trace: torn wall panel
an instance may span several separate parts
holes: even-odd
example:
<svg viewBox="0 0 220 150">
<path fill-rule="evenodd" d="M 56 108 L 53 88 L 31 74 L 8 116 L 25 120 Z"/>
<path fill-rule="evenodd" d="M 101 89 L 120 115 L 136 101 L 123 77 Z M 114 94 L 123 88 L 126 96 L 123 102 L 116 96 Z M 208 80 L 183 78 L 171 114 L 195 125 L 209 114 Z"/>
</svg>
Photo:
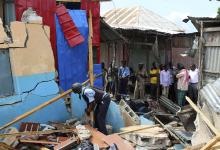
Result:
<svg viewBox="0 0 220 150">
<path fill-rule="evenodd" d="M 34 24 L 26 24 L 27 32 L 28 34 L 27 47 L 23 48 L 19 48 L 11 49 L 10 52 L 11 63 L 13 74 L 13 75 L 18 76 L 28 75 L 37 74 L 41 73 L 54 72 L 55 70 L 53 55 L 52 49 L 48 38 L 45 33 L 42 25 Z"/>
<path fill-rule="evenodd" d="M 1 17 L 0 19 L 0 43 L 4 43 L 7 38 L 8 38 L 7 35 L 4 30 L 3 24 L 1 22 Z"/>
<path fill-rule="evenodd" d="M 12 37 L 13 43 L 8 45 L 10 46 L 8 47 L 25 47 L 26 40 L 27 38 L 26 27 L 25 23 L 16 21 L 15 22 L 11 22 L 10 26 Z"/>
</svg>

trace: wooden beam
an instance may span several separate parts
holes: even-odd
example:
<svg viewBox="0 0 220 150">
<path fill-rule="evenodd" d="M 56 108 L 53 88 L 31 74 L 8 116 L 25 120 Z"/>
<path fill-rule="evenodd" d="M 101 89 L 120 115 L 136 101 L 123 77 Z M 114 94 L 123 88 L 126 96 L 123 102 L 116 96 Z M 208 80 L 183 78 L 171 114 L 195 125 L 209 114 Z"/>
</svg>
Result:
<svg viewBox="0 0 220 150">
<path fill-rule="evenodd" d="M 92 79 L 94 79 L 93 75 L 94 77 L 93 72 L 93 51 L 92 42 L 93 34 L 92 19 L 92 13 L 90 9 L 89 12 L 89 21 L 88 19 L 89 25 L 89 35 L 88 42 L 89 46 L 88 44 L 89 50 L 89 73 L 90 85 L 93 86 L 94 84 L 94 80 Z"/>
<path fill-rule="evenodd" d="M 210 121 L 200 109 L 194 104 L 190 98 L 186 96 L 186 99 L 188 102 L 197 113 L 200 114 L 200 115 L 203 120 L 211 130 L 214 134 L 215 132 L 215 136 L 216 135 L 220 134 L 219 130 L 214 127 L 214 126 Z"/>
<path fill-rule="evenodd" d="M 119 135 L 120 135 L 129 133 L 139 131 L 148 129 L 156 127 L 159 127 L 161 125 L 157 124 L 159 125 L 154 125 L 146 127 L 142 127 L 135 129 L 131 130 L 118 133 L 115 133 Z"/>
<path fill-rule="evenodd" d="M 202 148 L 201 150 L 210 150 L 212 146 L 214 146 L 220 139 L 220 135 L 219 135 L 215 137 L 211 140 L 203 147 Z"/>
<path fill-rule="evenodd" d="M 202 32 L 213 32 L 220 31 L 220 27 L 210 27 L 208 28 L 204 28 L 204 31 Z"/>
<path fill-rule="evenodd" d="M 19 142 L 24 143 L 39 144 L 44 144 L 57 145 L 60 143 L 56 142 L 47 141 L 37 140 L 25 140 L 21 139 L 20 141 L 19 139 Z"/>
<path fill-rule="evenodd" d="M 30 131 L 24 132 L 10 133 L 0 134 L 0 138 L 8 137 L 12 136 L 16 136 L 31 135 L 46 135 L 56 133 L 69 133 L 74 132 L 74 129 L 64 129 L 62 130 L 54 130 L 40 131 Z"/>
</svg>

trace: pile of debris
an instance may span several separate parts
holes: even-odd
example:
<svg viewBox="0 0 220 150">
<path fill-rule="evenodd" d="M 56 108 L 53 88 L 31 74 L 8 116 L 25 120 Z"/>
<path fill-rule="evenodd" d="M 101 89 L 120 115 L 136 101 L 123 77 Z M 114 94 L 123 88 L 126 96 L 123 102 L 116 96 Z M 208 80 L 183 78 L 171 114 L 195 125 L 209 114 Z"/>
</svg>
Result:
<svg viewBox="0 0 220 150">
<path fill-rule="evenodd" d="M 49 125 L 45 124 L 34 123 L 26 122 L 21 123 L 19 130 L 13 127 L 7 128 L 0 136 L 0 149 L 8 150 L 17 149 L 25 150 L 32 149 L 39 149 L 43 150 L 50 149 L 58 150 L 71 149 L 85 149 L 89 150 L 96 149 L 117 149 L 121 150 L 125 149 L 131 150 L 135 148 L 138 149 L 158 149 L 165 148 L 171 144 L 167 134 L 164 129 L 159 127 L 159 125 L 147 125 L 133 126 L 122 128 L 120 133 L 105 135 L 93 128 L 89 125 L 81 125 L 79 121 L 75 119 L 65 121 L 67 122 L 65 123 L 50 122 Z"/>
</svg>

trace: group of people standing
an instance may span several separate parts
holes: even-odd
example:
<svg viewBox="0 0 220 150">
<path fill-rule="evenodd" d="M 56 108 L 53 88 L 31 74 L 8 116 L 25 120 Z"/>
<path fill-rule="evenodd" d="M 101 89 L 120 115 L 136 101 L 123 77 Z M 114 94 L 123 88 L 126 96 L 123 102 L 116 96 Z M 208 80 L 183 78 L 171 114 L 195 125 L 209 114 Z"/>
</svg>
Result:
<svg viewBox="0 0 220 150">
<path fill-rule="evenodd" d="M 190 69 L 188 70 L 181 64 L 177 64 L 177 68 L 173 67 L 171 63 L 167 65 L 161 65 L 158 68 L 154 62 L 149 72 L 145 72 L 145 68 L 143 63 L 138 64 L 138 69 L 135 76 L 136 76 L 135 86 L 134 93 L 134 99 L 145 98 L 146 80 L 149 79 L 149 85 L 151 99 L 156 100 L 161 94 L 176 102 L 182 107 L 185 105 L 185 99 L 186 93 L 192 100 L 196 101 L 198 94 L 198 87 L 199 72 L 195 64 L 191 65 Z M 105 74 L 103 79 L 106 80 L 105 89 L 101 90 L 94 87 L 87 86 L 83 86 L 79 83 L 74 83 L 72 89 L 73 93 L 78 94 L 80 99 L 83 98 L 87 105 L 85 109 L 85 115 L 90 116 L 91 112 L 94 111 L 95 125 L 101 133 L 107 134 L 106 123 L 106 116 L 111 100 L 110 94 L 116 94 L 115 92 L 117 90 L 117 94 L 121 95 L 128 95 L 128 83 L 131 77 L 132 70 L 126 65 L 126 61 L 122 61 L 122 66 L 116 69 L 112 63 L 107 71 L 107 69 L 104 70 Z M 104 92 L 107 90 L 109 92 Z"/>
<path fill-rule="evenodd" d="M 183 107 L 185 104 L 185 95 L 189 96 L 192 100 L 197 101 L 198 94 L 198 90 L 199 72 L 195 64 L 192 64 L 189 70 L 185 68 L 183 64 L 178 63 L 176 68 L 170 63 L 166 65 L 161 65 L 157 68 L 156 63 L 153 63 L 149 73 L 145 71 L 144 66 L 141 62 L 138 66 L 138 70 L 136 74 L 136 83 L 135 87 L 134 96 L 135 99 L 140 98 L 144 98 L 145 89 L 146 85 L 146 80 L 149 79 L 150 84 L 149 89 L 150 87 L 150 92 L 149 92 L 151 99 L 156 100 L 158 99 L 160 95 L 163 95 L 175 102 L 180 106 Z"/>
<path fill-rule="evenodd" d="M 175 102 L 181 107 L 185 105 L 185 95 L 189 96 L 192 100 L 197 101 L 198 94 L 198 90 L 199 72 L 194 63 L 188 69 L 183 66 L 185 65 L 178 63 L 176 67 L 171 64 L 173 63 L 163 64 L 157 66 L 156 63 L 152 63 L 152 65 L 149 71 L 146 71 L 145 65 L 139 62 L 137 71 L 134 73 L 135 77 L 134 99 L 143 99 L 146 94 L 144 93 L 149 92 L 150 98 L 156 100 L 162 95 L 166 96 L 166 97 Z M 132 71 L 127 65 L 127 61 L 123 60 L 119 68 L 115 68 L 111 63 L 109 69 L 106 69 L 106 86 L 105 90 L 113 95 L 125 95 L 129 94 L 128 91 L 128 84 L 131 79 Z"/>
</svg>

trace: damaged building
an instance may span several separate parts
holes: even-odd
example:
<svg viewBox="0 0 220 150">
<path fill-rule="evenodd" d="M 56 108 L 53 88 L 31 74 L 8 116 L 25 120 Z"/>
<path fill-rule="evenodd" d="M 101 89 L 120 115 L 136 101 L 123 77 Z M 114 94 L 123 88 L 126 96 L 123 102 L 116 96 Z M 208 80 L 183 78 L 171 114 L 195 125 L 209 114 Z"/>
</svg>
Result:
<svg viewBox="0 0 220 150">
<path fill-rule="evenodd" d="M 60 150 L 69 149 L 75 149 L 140 150 L 148 149 L 152 150 L 165 149 L 205 149 L 218 149 L 220 112 L 220 61 L 219 57 L 220 21 L 214 18 L 205 18 L 187 17 L 200 32 L 187 34 L 184 30 L 173 23 L 149 10 L 139 6 L 137 7 L 113 9 L 100 18 L 100 3 L 108 0 L 2 0 L 0 4 L 0 85 L 0 150 L 29 149 L 45 150 L 50 149 Z M 103 92 L 102 100 L 107 94 L 104 90 L 102 61 L 108 66 L 113 62 L 120 67 L 120 60 L 127 60 L 131 68 L 137 70 L 137 64 L 141 62 L 146 64 L 146 69 L 150 69 L 152 62 L 163 64 L 171 62 L 175 65 L 180 62 L 187 67 L 194 63 L 198 66 L 200 71 L 199 100 L 196 105 L 187 97 L 188 105 L 183 107 L 178 106 L 174 101 L 161 95 L 156 102 L 147 97 L 143 99 L 122 98 L 118 100 L 112 95 L 105 120 L 108 135 L 104 134 L 95 128 L 95 118 L 87 115 L 88 102 L 83 100 L 86 94 L 73 93 L 73 84 L 78 82 L 85 87 L 94 87 Z M 105 104 L 104 100 L 98 104 Z M 81 87 L 81 92 L 86 90 Z"/>
</svg>

